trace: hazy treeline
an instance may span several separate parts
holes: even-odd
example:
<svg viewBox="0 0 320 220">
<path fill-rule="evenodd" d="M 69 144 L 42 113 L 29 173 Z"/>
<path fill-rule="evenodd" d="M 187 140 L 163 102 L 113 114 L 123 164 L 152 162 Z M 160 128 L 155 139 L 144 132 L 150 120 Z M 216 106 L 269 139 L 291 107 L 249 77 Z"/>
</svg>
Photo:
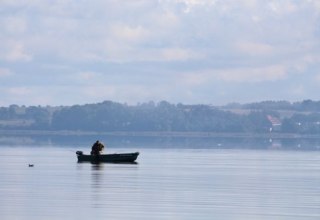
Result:
<svg viewBox="0 0 320 220">
<path fill-rule="evenodd" d="M 32 106 L 30 107 L 13 105 L 0 108 L 0 129 L 31 130 L 48 130 L 97 131 L 101 132 L 116 131 L 126 131 L 131 132 L 148 131 L 163 132 L 161 131 L 198 132 L 250 132 L 255 133 L 270 132 L 272 124 L 268 119 L 268 115 L 278 118 L 282 123 L 281 128 L 275 132 L 316 134 L 320 132 L 320 102 L 308 100 L 300 102 L 292 103 L 284 101 L 268 101 L 243 105 L 235 103 L 224 106 L 197 105 L 172 104 L 165 101 L 157 103 L 152 102 L 134 105 L 135 106 L 108 101 L 102 103 L 81 105 L 53 107 Z"/>
</svg>

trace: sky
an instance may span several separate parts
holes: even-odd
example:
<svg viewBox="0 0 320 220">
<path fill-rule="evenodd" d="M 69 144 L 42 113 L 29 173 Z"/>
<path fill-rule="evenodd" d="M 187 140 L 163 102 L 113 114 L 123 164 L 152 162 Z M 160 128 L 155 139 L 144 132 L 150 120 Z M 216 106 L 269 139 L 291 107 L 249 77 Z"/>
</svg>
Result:
<svg viewBox="0 0 320 220">
<path fill-rule="evenodd" d="M 0 0 L 0 106 L 7 106 L 12 104 L 25 105 L 69 105 L 101 102 L 107 100 L 123 103 L 134 104 L 152 101 L 158 102 L 164 100 L 174 103 L 224 105 L 232 102 L 245 103 L 269 100 L 286 100 L 292 102 L 308 99 L 320 100 L 320 0 L 118 0 Z"/>
</svg>

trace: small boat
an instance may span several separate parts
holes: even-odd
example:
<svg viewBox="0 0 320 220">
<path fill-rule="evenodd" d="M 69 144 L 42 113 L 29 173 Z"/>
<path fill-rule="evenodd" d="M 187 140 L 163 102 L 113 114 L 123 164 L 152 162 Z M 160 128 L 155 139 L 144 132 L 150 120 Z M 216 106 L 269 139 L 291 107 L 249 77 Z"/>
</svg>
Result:
<svg viewBox="0 0 320 220">
<path fill-rule="evenodd" d="M 134 163 L 137 158 L 139 154 L 139 152 L 129 153 L 121 153 L 109 154 L 91 155 L 82 154 L 84 153 L 81 151 L 77 151 L 76 154 L 77 154 L 78 162 L 87 162 L 98 163 L 102 162 L 109 163 Z"/>
</svg>

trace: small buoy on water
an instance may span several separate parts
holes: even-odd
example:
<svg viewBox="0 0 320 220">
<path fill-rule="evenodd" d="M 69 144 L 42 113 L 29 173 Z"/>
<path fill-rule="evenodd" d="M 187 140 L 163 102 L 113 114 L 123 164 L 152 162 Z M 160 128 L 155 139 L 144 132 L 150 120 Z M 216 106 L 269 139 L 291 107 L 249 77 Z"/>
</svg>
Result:
<svg viewBox="0 0 320 220">
<path fill-rule="evenodd" d="M 27 166 L 31 167 L 34 167 L 34 164 L 30 164 Z"/>
</svg>

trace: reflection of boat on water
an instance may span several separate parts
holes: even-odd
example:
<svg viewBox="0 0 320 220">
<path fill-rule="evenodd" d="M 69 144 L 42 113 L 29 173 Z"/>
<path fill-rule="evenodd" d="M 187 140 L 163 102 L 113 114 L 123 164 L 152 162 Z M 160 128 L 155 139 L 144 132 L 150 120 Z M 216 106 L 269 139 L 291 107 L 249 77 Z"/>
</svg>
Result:
<svg viewBox="0 0 320 220">
<path fill-rule="evenodd" d="M 121 153 L 109 154 L 91 155 L 82 154 L 84 153 L 81 151 L 77 151 L 76 154 L 77 154 L 78 162 L 87 162 L 98 163 L 102 162 L 109 163 L 134 163 L 137 158 L 139 154 L 139 152 L 129 153 Z"/>
</svg>

